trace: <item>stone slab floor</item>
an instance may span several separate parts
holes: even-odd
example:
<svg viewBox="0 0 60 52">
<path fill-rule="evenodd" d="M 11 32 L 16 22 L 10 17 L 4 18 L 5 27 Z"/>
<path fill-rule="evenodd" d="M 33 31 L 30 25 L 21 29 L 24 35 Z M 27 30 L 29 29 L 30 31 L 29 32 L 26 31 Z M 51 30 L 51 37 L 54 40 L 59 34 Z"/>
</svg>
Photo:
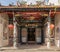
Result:
<svg viewBox="0 0 60 52">
<path fill-rule="evenodd" d="M 52 46 L 49 48 L 46 47 L 48 46 L 38 45 L 21 45 L 16 49 L 13 47 L 4 47 L 0 48 L 0 52 L 60 52 L 60 48 L 54 47 L 56 46 Z"/>
<path fill-rule="evenodd" d="M 0 52 L 60 52 L 60 50 L 1 50 Z"/>
</svg>

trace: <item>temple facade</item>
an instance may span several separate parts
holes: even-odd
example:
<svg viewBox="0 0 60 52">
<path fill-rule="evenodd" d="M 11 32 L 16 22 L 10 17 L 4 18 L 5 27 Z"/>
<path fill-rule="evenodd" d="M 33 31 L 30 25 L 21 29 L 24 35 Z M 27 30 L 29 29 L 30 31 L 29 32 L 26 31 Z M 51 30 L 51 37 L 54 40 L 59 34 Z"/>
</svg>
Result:
<svg viewBox="0 0 60 52">
<path fill-rule="evenodd" d="M 18 47 L 19 45 L 28 44 L 28 45 L 31 44 L 37 44 L 38 46 L 38 44 L 43 46 L 44 45 L 48 47 L 53 46 L 60 47 L 60 7 L 58 6 L 45 6 L 41 7 L 43 6 L 35 7 L 30 7 L 32 6 L 28 7 L 21 7 L 17 6 L 19 7 L 13 6 L 15 7 L 11 6 L 6 6 L 8 7 L 1 6 L 0 9 L 0 47 L 2 47 L 7 46 L 8 48 L 8 46 L 12 47 L 10 46 L 14 47 Z"/>
</svg>

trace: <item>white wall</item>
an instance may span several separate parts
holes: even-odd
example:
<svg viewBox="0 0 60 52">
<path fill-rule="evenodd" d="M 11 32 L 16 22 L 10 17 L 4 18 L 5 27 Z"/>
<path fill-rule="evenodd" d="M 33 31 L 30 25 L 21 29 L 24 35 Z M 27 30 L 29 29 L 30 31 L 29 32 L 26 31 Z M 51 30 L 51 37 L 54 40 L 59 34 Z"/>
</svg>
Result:
<svg viewBox="0 0 60 52">
<path fill-rule="evenodd" d="M 5 28 L 4 24 L 8 25 L 8 15 L 4 13 L 0 13 L 0 46 L 4 46 L 8 45 L 8 39 L 4 39 L 3 32 L 3 31 L 6 32 L 7 33 L 7 37 L 8 37 L 8 33 L 7 30 L 8 32 L 7 28 L 8 30 L 7 25 Z M 5 30 L 6 31 L 4 31 L 4 30 Z M 4 35 L 5 35 L 5 34 L 4 33 Z"/>
<path fill-rule="evenodd" d="M 3 36 L 2 37 L 3 34 L 2 29 L 3 31 L 3 26 L 0 22 L 0 48 L 2 46 Z"/>
<path fill-rule="evenodd" d="M 56 14 L 55 17 L 55 42 L 57 46 L 57 40 L 60 40 L 60 14 Z"/>
</svg>

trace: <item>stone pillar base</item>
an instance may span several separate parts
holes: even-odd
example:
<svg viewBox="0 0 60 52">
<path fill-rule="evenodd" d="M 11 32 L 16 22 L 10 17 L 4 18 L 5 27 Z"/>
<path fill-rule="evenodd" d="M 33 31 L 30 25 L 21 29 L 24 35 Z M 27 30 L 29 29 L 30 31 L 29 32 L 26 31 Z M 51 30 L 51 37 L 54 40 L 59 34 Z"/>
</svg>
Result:
<svg viewBox="0 0 60 52">
<path fill-rule="evenodd" d="M 50 48 L 50 42 L 47 42 L 47 48 Z"/>
<path fill-rule="evenodd" d="M 59 49 L 60 45 L 60 40 L 56 40 L 56 45 Z"/>
</svg>

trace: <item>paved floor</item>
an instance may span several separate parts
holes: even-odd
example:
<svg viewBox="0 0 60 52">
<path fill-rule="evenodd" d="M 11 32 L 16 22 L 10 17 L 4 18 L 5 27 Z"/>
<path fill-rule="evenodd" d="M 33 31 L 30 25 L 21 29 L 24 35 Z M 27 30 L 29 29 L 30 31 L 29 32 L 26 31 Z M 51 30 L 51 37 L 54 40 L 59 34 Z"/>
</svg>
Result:
<svg viewBox="0 0 60 52">
<path fill-rule="evenodd" d="M 0 51 L 1 52 L 60 52 L 60 51 L 47 51 L 35 50 L 3 50 L 5 51 Z"/>
<path fill-rule="evenodd" d="M 53 46 L 49 48 L 45 47 L 47 46 L 37 45 L 21 45 L 16 49 L 12 47 L 4 47 L 0 48 L 0 52 L 60 52 L 60 48 L 59 48 Z"/>
</svg>

